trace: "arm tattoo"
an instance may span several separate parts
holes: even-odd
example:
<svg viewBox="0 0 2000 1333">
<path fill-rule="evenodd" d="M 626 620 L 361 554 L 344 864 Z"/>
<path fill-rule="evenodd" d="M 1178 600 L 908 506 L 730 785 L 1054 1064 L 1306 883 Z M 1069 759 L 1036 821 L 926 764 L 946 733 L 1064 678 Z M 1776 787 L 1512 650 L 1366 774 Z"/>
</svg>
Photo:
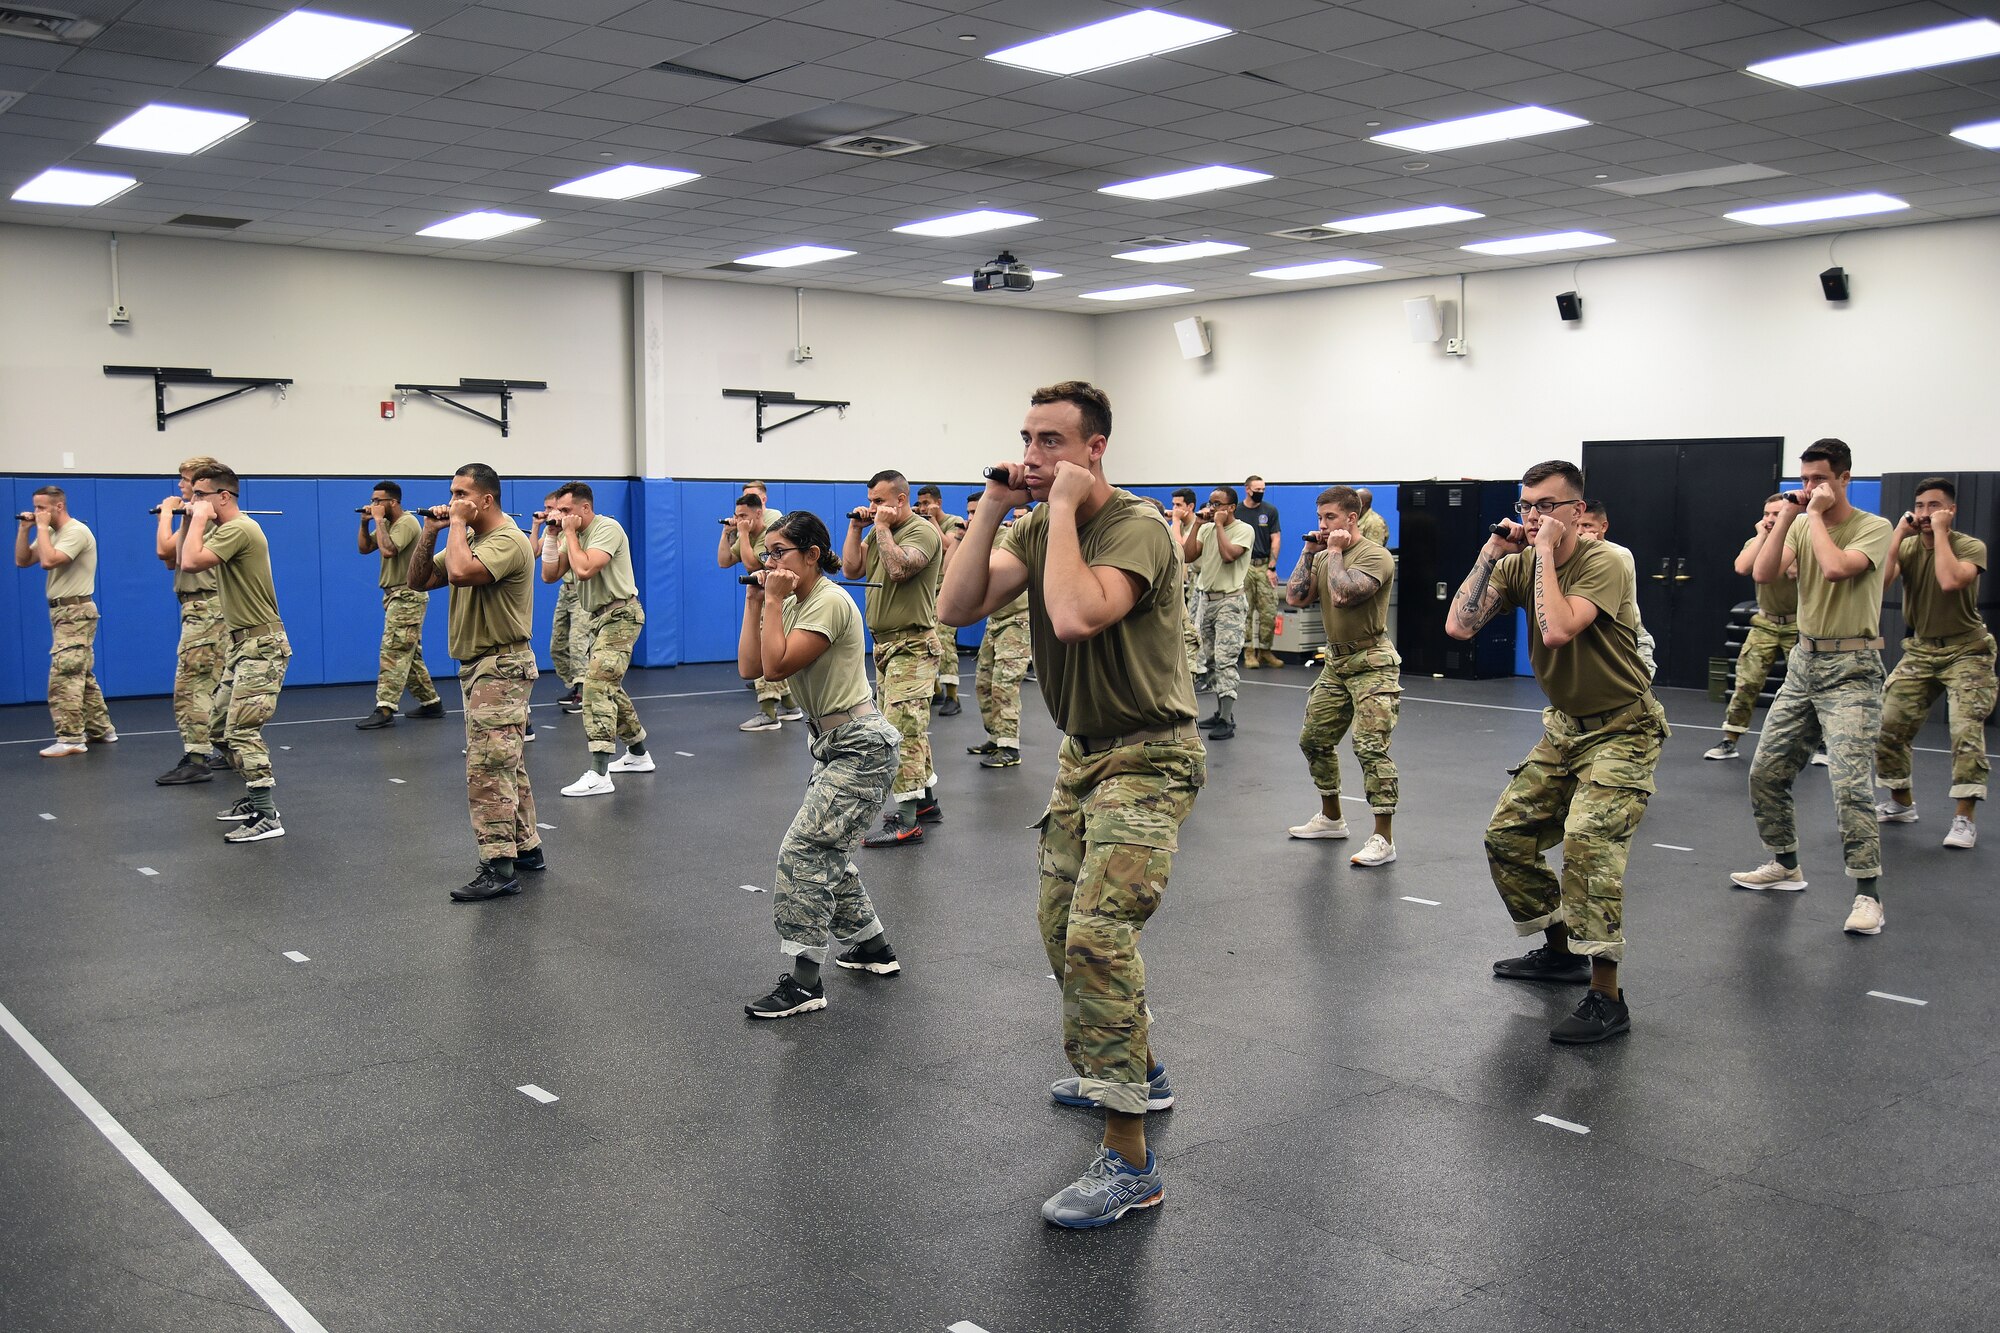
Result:
<svg viewBox="0 0 2000 1333">
<path fill-rule="evenodd" d="M 1313 554 L 1309 549 L 1301 553 L 1289 578 L 1286 591 L 1287 601 L 1294 606 L 1308 606 L 1315 598 L 1312 574 Z"/>
<path fill-rule="evenodd" d="M 927 566 L 930 560 L 929 554 L 913 544 L 907 546 L 897 543 L 892 535 L 884 534 L 878 542 L 882 563 L 892 579 L 897 582 L 906 581 Z"/>
<path fill-rule="evenodd" d="M 1345 552 L 1329 549 L 1326 555 L 1329 575 L 1328 590 L 1335 604 L 1343 607 L 1355 605 L 1366 600 L 1380 587 L 1380 580 L 1362 571 L 1349 569 L 1345 565 Z"/>
<path fill-rule="evenodd" d="M 1544 566 L 1543 556 L 1538 550 L 1536 557 L 1534 592 L 1534 607 L 1538 627 L 1545 641 L 1549 629 L 1547 608 L 1545 602 L 1543 586 Z"/>
<path fill-rule="evenodd" d="M 413 547 L 406 583 L 409 588 L 421 591 L 433 590 L 443 585 L 444 581 L 437 573 L 434 566 L 435 546 L 435 534 L 431 534 L 428 541 L 420 539 Z"/>
<path fill-rule="evenodd" d="M 1500 596 L 1488 586 L 1497 564 L 1496 557 L 1482 554 L 1460 589 L 1457 601 L 1457 610 L 1460 623 L 1475 633 L 1482 628 L 1498 613 Z"/>
</svg>

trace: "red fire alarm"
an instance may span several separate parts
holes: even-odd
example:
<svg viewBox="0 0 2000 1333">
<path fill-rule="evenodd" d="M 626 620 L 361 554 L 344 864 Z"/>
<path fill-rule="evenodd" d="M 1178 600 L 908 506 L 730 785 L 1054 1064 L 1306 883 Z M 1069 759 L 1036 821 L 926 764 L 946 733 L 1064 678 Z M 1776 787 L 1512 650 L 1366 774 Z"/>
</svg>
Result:
<svg viewBox="0 0 2000 1333">
<path fill-rule="evenodd" d="M 394 401 L 382 401 L 380 405 L 380 414 L 382 419 L 387 420 L 393 419 L 396 414 L 396 407 Z"/>
</svg>

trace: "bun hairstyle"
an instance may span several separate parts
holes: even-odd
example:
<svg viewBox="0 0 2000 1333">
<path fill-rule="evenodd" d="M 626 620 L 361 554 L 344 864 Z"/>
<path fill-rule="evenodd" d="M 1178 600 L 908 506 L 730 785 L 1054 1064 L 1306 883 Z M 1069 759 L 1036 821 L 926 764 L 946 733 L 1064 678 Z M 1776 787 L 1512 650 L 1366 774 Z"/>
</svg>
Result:
<svg viewBox="0 0 2000 1333">
<path fill-rule="evenodd" d="M 824 522 L 814 513 L 804 510 L 794 510 L 783 517 L 767 534 L 766 543 L 773 537 L 783 537 L 799 550 L 816 547 L 822 552 L 817 565 L 822 573 L 832 574 L 840 569 L 840 559 L 832 553 L 830 534 Z"/>
</svg>

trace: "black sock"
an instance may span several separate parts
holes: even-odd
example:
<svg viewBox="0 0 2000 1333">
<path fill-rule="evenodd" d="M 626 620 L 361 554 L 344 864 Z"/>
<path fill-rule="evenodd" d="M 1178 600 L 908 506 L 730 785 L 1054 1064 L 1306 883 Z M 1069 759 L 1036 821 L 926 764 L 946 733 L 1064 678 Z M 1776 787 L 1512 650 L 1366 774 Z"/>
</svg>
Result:
<svg viewBox="0 0 2000 1333">
<path fill-rule="evenodd" d="M 1774 854 L 1774 858 L 1779 865 L 1786 869 L 1798 869 L 1798 854 L 1794 852 L 1781 852 Z"/>
<path fill-rule="evenodd" d="M 644 755 L 646 752 L 646 744 L 644 740 L 639 740 L 628 743 L 628 753 L 635 755 Z"/>
<path fill-rule="evenodd" d="M 819 983 L 821 968 L 821 964 L 800 955 L 794 957 L 791 973 L 794 982 L 804 989 L 810 990 Z"/>
<path fill-rule="evenodd" d="M 891 952 L 885 931 L 872 937 L 856 946 L 860 953 L 870 956 L 878 956 Z"/>
<path fill-rule="evenodd" d="M 492 874 L 503 882 L 513 880 L 516 876 L 516 859 L 512 857 L 496 857 L 489 860 L 487 864 Z"/>
<path fill-rule="evenodd" d="M 1857 891 L 1860 895 L 1867 896 L 1880 902 L 1881 896 L 1878 878 L 1874 877 L 1861 878 L 1856 881 Z"/>
</svg>

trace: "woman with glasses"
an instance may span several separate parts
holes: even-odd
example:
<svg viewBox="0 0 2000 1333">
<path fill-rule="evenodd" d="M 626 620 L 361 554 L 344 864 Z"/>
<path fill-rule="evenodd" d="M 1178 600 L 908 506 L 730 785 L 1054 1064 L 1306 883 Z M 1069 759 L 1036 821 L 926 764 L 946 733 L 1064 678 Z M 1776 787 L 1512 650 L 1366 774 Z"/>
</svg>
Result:
<svg viewBox="0 0 2000 1333">
<path fill-rule="evenodd" d="M 780 844 L 773 901 L 774 922 L 790 967 L 770 994 L 744 1007 L 750 1018 L 778 1019 L 827 1007 L 821 971 L 830 935 L 849 947 L 835 959 L 840 967 L 880 976 L 897 974 L 899 965 L 850 855 L 889 795 L 898 765 L 901 734 L 874 708 L 867 679 L 862 618 L 849 592 L 826 576 L 840 567 L 824 522 L 808 511 L 794 511 L 766 531 L 762 570 L 748 586 L 737 664 L 742 679 L 786 683 L 806 717 L 814 762 L 804 803 Z"/>
</svg>

